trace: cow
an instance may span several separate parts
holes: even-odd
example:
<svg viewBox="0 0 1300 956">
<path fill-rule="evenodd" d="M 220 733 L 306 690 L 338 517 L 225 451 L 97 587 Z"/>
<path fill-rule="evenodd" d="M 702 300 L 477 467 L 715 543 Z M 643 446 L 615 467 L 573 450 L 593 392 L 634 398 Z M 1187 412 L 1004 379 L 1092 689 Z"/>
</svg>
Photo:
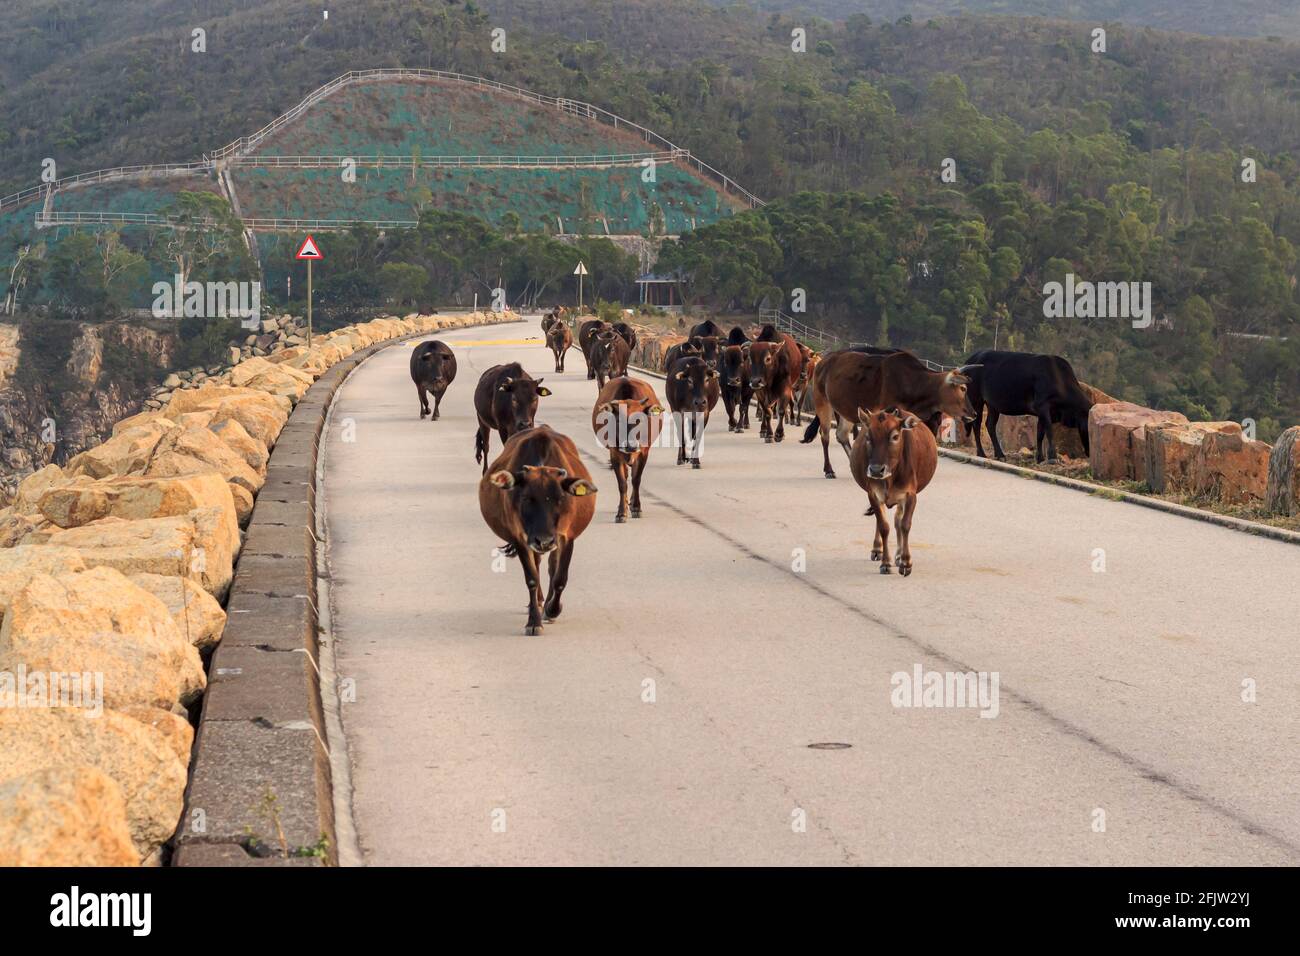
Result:
<svg viewBox="0 0 1300 956">
<path fill-rule="evenodd" d="M 526 636 L 542 634 L 542 619 L 555 620 L 562 611 L 561 598 L 567 583 L 575 543 L 594 517 L 596 488 L 571 439 L 543 425 L 518 431 L 507 440 L 501 453 L 482 477 L 479 486 L 479 508 L 488 527 L 505 542 L 501 553 L 519 558 L 529 594 Z M 549 588 L 543 603 L 540 576 L 540 556 L 548 553 Z"/>
<path fill-rule="evenodd" d="M 700 348 L 689 340 L 671 346 L 665 354 L 664 359 L 663 366 L 666 371 L 669 368 L 680 358 L 690 356 L 700 356 Z"/>
<path fill-rule="evenodd" d="M 725 344 L 729 346 L 735 345 L 742 346 L 748 345 L 751 341 L 746 332 L 741 326 L 737 325 L 730 329 L 725 340 Z"/>
<path fill-rule="evenodd" d="M 754 393 L 750 376 L 750 350 L 745 346 L 733 344 L 723 347 L 719 364 L 721 395 L 728 414 L 729 431 L 742 432 L 749 428 L 749 406 Z"/>
<path fill-rule="evenodd" d="M 802 408 L 811 383 L 811 376 L 816 364 L 820 359 L 820 355 L 801 343 L 796 343 L 800 356 L 800 369 L 798 377 L 792 388 L 793 397 L 790 406 L 790 423 L 797 425 L 802 423 Z"/>
<path fill-rule="evenodd" d="M 625 339 L 612 329 L 607 329 L 598 333 L 593 337 L 589 346 L 589 362 L 595 373 L 599 389 L 603 389 L 607 381 L 627 374 L 627 368 L 630 358 L 630 350 Z"/>
<path fill-rule="evenodd" d="M 548 335 L 552 327 L 561 322 L 554 312 L 548 312 L 543 317 L 541 321 L 541 327 L 545 335 Z"/>
<path fill-rule="evenodd" d="M 875 409 L 893 407 L 906 407 L 925 423 L 933 435 L 937 435 L 943 413 L 967 422 L 975 415 L 968 397 L 969 373 L 975 367 L 968 365 L 952 370 L 932 371 L 912 353 L 903 351 L 882 355 L 843 350 L 828 353 L 817 366 L 813 376 L 813 392 L 816 415 L 807 428 L 802 441 L 809 444 L 820 431 L 823 448 L 825 478 L 836 477 L 829 460 L 829 437 L 833 416 L 838 414 L 837 439 L 846 452 L 851 454 L 849 436 L 859 408 Z"/>
<path fill-rule="evenodd" d="M 638 341 L 636 331 L 627 323 L 621 321 L 613 324 L 613 328 L 627 343 L 630 350 L 635 350 Z"/>
<path fill-rule="evenodd" d="M 589 350 L 592 340 L 596 334 L 608 328 L 608 324 L 598 318 L 583 322 L 579 328 L 578 337 L 578 345 L 584 356 L 587 366 L 587 376 L 588 380 L 596 378 L 592 365 Z"/>
<path fill-rule="evenodd" d="M 565 369 L 565 360 L 568 349 L 572 347 L 573 339 L 571 330 L 564 322 L 556 320 L 546 334 L 546 344 L 555 355 L 555 373 L 563 373 Z"/>
<path fill-rule="evenodd" d="M 705 320 L 691 328 L 688 337 L 692 338 L 698 336 L 702 338 L 707 337 L 712 337 L 719 340 L 723 338 L 723 333 L 721 327 L 716 324 L 713 320 Z"/>
<path fill-rule="evenodd" d="M 898 537 L 897 567 L 901 576 L 909 576 L 913 570 L 909 537 L 918 494 L 929 484 L 937 468 L 938 449 L 934 434 L 914 414 L 894 407 L 880 410 L 857 410 L 856 418 L 861 428 L 850 453 L 850 466 L 854 479 L 868 494 L 871 505 L 866 514 L 875 516 L 876 531 L 870 560 L 880 561 L 880 574 L 891 574 L 888 509 L 895 508 L 894 527 Z"/>
<path fill-rule="evenodd" d="M 629 513 L 628 486 L 629 473 L 631 478 L 630 515 L 634 518 L 641 518 L 640 485 L 651 447 L 658 441 L 664 409 L 650 384 L 638 379 L 622 377 L 612 379 L 602 388 L 593 407 L 592 426 L 601 444 L 608 449 L 611 464 L 618 482 L 620 498 L 615 523 L 624 523 Z"/>
<path fill-rule="evenodd" d="M 1088 430 L 1089 411 L 1094 403 L 1081 386 L 1070 363 L 1061 356 L 996 350 L 980 350 L 967 359 L 967 365 L 980 366 L 971 373 L 970 398 L 974 413 L 973 429 L 978 457 L 985 457 L 980 432 L 984 409 L 988 407 L 987 428 L 996 458 L 1005 461 L 1005 455 L 998 438 L 996 428 L 1000 415 L 1035 415 L 1038 419 L 1035 461 L 1043 461 L 1043 442 L 1046 437 L 1049 460 L 1055 461 L 1057 456 L 1051 425 L 1057 423 L 1078 430 L 1085 455 L 1090 453 Z"/>
<path fill-rule="evenodd" d="M 692 335 L 687 341 L 674 346 L 669 351 L 665 357 L 665 368 L 669 367 L 676 358 L 692 354 L 701 357 L 710 368 L 717 370 L 721 346 L 719 338 L 715 336 L 704 336 Z"/>
<path fill-rule="evenodd" d="M 416 386 L 420 404 L 420 419 L 430 414 L 428 393 L 432 393 L 435 398 L 430 421 L 439 420 L 441 399 L 456 376 L 457 361 L 453 352 L 444 342 L 431 340 L 419 344 L 413 350 L 410 361 L 410 374 Z"/>
<path fill-rule="evenodd" d="M 801 362 L 798 347 L 793 338 L 783 333 L 777 333 L 778 339 L 755 341 L 750 348 L 750 382 L 761 418 L 759 433 L 767 443 L 784 441 L 784 421 L 793 398 L 793 387 L 798 378 Z M 774 410 L 776 414 L 775 430 L 772 423 Z"/>
<path fill-rule="evenodd" d="M 476 387 L 474 399 L 478 422 L 475 444 L 475 460 L 482 463 L 484 475 L 489 467 L 488 455 L 491 430 L 497 430 L 503 443 L 516 432 L 533 427 L 539 399 L 551 395 L 551 391 L 542 385 L 542 379 L 532 379 L 519 363 L 492 366 L 483 373 Z"/>
<path fill-rule="evenodd" d="M 696 355 L 688 355 L 678 359 L 668 370 L 665 387 L 667 399 L 672 410 L 677 431 L 678 445 L 677 465 L 681 465 L 688 460 L 695 469 L 701 468 L 700 453 L 703 433 L 712 410 L 717 404 L 720 393 L 718 373 Z M 688 441 L 691 447 L 690 454 L 686 454 Z"/>
</svg>

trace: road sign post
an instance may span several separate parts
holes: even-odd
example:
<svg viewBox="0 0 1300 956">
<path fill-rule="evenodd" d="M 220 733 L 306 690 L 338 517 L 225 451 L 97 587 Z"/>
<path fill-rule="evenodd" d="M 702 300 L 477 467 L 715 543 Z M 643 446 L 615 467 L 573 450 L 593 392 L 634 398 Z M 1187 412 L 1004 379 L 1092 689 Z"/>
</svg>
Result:
<svg viewBox="0 0 1300 956">
<path fill-rule="evenodd" d="M 588 274 L 587 270 L 584 263 L 580 260 L 573 273 L 579 277 L 579 286 L 578 309 L 580 315 L 583 307 L 583 277 Z"/>
<path fill-rule="evenodd" d="M 313 328 L 312 314 L 313 296 L 313 261 L 324 258 L 312 236 L 308 235 L 298 250 L 296 258 L 307 262 L 307 289 L 308 293 L 307 306 L 307 348 L 312 348 Z"/>
</svg>

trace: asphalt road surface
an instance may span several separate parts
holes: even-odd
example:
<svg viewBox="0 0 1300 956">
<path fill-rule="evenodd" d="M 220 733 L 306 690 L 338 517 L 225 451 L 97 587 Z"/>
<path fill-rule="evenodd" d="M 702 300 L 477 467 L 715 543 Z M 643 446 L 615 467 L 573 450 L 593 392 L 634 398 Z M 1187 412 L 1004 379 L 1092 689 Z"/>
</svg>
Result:
<svg viewBox="0 0 1300 956">
<path fill-rule="evenodd" d="M 655 448 L 643 483 L 644 518 L 616 525 L 617 486 L 589 427 L 596 390 L 576 349 L 558 376 L 535 320 L 439 335 L 456 349 L 460 369 L 436 423 L 420 419 L 405 346 L 387 348 L 355 370 L 337 397 L 327 442 L 325 496 L 338 675 L 354 682 L 356 700 L 342 705 L 360 859 L 369 864 L 1300 864 L 1300 548 L 1199 522 L 943 459 L 914 519 L 912 577 L 881 576 L 868 558 L 873 524 L 841 450 L 831 448 L 840 479 L 822 478 L 820 444 L 799 445 L 794 427 L 781 445 L 727 432 L 724 412 L 707 429 L 701 471 L 675 465 L 675 449 Z M 472 391 L 482 370 L 515 359 L 552 389 L 537 418 L 576 440 L 600 489 L 595 520 L 577 543 L 563 614 L 537 637 L 524 637 L 526 593 L 517 562 L 492 558 L 497 541 L 478 514 Z M 920 673 L 986 673 L 987 706 L 895 706 Z"/>
</svg>

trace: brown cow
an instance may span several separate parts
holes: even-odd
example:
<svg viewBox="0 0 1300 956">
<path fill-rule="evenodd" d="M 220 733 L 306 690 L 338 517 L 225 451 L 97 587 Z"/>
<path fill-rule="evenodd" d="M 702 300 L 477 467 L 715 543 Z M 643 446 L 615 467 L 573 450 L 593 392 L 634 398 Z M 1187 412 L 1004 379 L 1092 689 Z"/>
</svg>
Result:
<svg viewBox="0 0 1300 956">
<path fill-rule="evenodd" d="M 789 420 L 791 424 L 799 425 L 802 421 L 802 411 L 811 383 L 811 377 L 816 365 L 820 360 L 820 355 L 802 343 L 796 343 L 800 353 L 801 362 L 800 373 L 792 388 L 793 399 L 790 405 L 791 414 Z"/>
<path fill-rule="evenodd" d="M 541 327 L 545 335 L 549 334 L 551 328 L 559 322 L 557 317 L 554 312 L 548 312 L 543 317 L 541 321 Z"/>
<path fill-rule="evenodd" d="M 973 420 L 974 412 L 967 395 L 969 380 L 965 373 L 971 366 L 945 371 L 932 371 L 911 352 L 901 351 L 885 354 L 867 354 L 850 349 L 828 353 L 817 366 L 813 376 L 813 392 L 816 415 L 805 431 L 802 441 L 808 444 L 820 431 L 823 448 L 825 478 L 836 477 L 829 460 L 829 437 L 833 415 L 838 417 L 837 440 L 851 456 L 850 436 L 859 408 L 906 407 L 936 434 L 943 414 L 965 421 Z"/>
<path fill-rule="evenodd" d="M 918 494 L 929 484 L 937 468 L 937 444 L 933 434 L 914 414 L 893 407 L 883 410 L 871 411 L 858 410 L 856 419 L 862 427 L 850 453 L 851 471 L 856 481 L 868 494 L 871 504 L 867 514 L 875 517 L 877 527 L 870 559 L 880 561 L 880 574 L 891 574 L 888 539 L 889 535 L 888 509 L 895 508 L 894 526 L 898 536 L 897 566 L 902 577 L 910 575 L 912 566 L 909 537 Z"/>
<path fill-rule="evenodd" d="M 533 427 L 539 398 L 548 396 L 552 393 L 542 386 L 542 379 L 533 380 L 518 362 L 491 367 L 483 373 L 476 387 L 474 401 L 479 423 L 475 441 L 475 460 L 483 464 L 483 474 L 487 472 L 491 429 L 496 429 L 504 443 L 513 433 Z"/>
<path fill-rule="evenodd" d="M 761 415 L 760 434 L 767 443 L 784 441 L 784 419 L 793 400 L 793 389 L 799 375 L 801 360 L 797 344 L 793 338 L 784 333 L 775 333 L 777 337 L 770 341 L 756 341 L 750 348 L 750 381 L 756 403 Z M 776 414 L 775 432 L 772 424 L 774 410 Z"/>
<path fill-rule="evenodd" d="M 546 334 L 546 344 L 553 351 L 555 358 L 555 372 L 563 373 L 565 369 L 565 359 L 568 349 L 572 347 L 573 341 L 572 331 L 563 321 L 556 320 Z"/>
<path fill-rule="evenodd" d="M 625 523 L 629 510 L 627 487 L 630 471 L 632 487 L 630 505 L 630 517 L 641 518 L 640 485 L 651 447 L 658 441 L 664 409 L 650 384 L 637 379 L 618 377 L 610 380 L 602 389 L 593 408 L 592 426 L 601 444 L 608 449 L 611 463 L 618 482 L 620 499 L 615 522 Z"/>
<path fill-rule="evenodd" d="M 678 447 L 677 465 L 689 461 L 695 469 L 701 468 L 700 455 L 702 437 L 712 410 L 716 405 L 720 396 L 719 375 L 698 356 L 690 355 L 678 359 L 669 369 L 666 377 L 665 390 L 673 415 L 677 431 Z"/>
<path fill-rule="evenodd" d="M 580 325 L 577 339 L 579 348 L 582 352 L 587 365 L 587 378 L 592 379 L 596 378 L 589 351 L 593 338 L 600 332 L 609 328 L 608 324 L 599 319 L 585 321 Z"/>
<path fill-rule="evenodd" d="M 543 425 L 514 434 L 479 483 L 480 510 L 489 528 L 506 542 L 501 552 L 519 558 L 529 592 L 528 620 L 525 635 L 541 634 L 543 611 L 547 620 L 555 620 L 562 611 L 561 597 L 567 583 L 575 541 L 589 525 L 594 514 L 596 489 L 571 439 Z M 549 553 L 549 588 L 543 605 L 540 577 L 540 555 Z"/>
<path fill-rule="evenodd" d="M 603 389 L 606 383 L 610 379 L 626 375 L 630 356 L 630 349 L 626 340 L 616 332 L 608 328 L 599 332 L 593 337 L 589 346 L 589 362 L 596 375 L 598 388 Z"/>
</svg>

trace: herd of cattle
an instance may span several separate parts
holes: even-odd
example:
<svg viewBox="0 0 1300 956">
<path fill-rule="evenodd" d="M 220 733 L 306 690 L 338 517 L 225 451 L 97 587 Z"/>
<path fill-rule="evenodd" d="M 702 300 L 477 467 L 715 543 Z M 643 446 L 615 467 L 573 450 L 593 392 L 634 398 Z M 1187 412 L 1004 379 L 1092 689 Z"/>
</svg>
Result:
<svg viewBox="0 0 1300 956">
<path fill-rule="evenodd" d="M 759 418 L 759 434 L 767 443 L 783 441 L 785 423 L 799 425 L 808 392 L 814 412 L 801 441 L 821 436 L 824 476 L 835 478 L 828 451 L 831 429 L 848 455 L 852 476 L 868 496 L 876 527 L 871 556 L 883 574 L 912 572 L 909 534 L 919 494 L 930 483 L 937 466 L 937 439 L 945 417 L 974 430 L 978 454 L 985 454 L 979 435 L 984 418 L 996 456 L 1004 457 L 995 429 L 1000 415 L 1038 416 L 1037 459 L 1056 457 L 1051 424 L 1077 428 L 1086 452 L 1090 399 L 1067 361 L 1057 356 L 990 350 L 978 351 L 960 368 L 935 370 L 906 350 L 860 346 L 819 355 L 769 324 L 753 336 L 737 325 L 726 333 L 710 319 L 695 326 L 665 355 L 665 391 L 678 463 L 701 468 L 701 440 L 720 398 L 727 412 L 729 432 L 748 431 L 752 404 Z M 475 460 L 483 466 L 478 499 L 485 522 L 504 542 L 501 553 L 519 558 L 529 593 L 527 635 L 541 634 L 542 621 L 558 618 L 575 543 L 594 517 L 596 488 L 571 438 L 535 421 L 540 400 L 552 393 L 516 361 L 484 370 L 475 389 Z M 641 517 L 641 483 L 650 453 L 665 429 L 665 409 L 649 382 L 629 376 L 628 367 L 638 334 L 629 324 L 568 315 L 561 308 L 544 316 L 542 327 L 558 373 L 564 373 L 567 353 L 576 345 L 596 386 L 591 427 L 608 454 L 620 493 L 615 522 Z M 436 340 L 420 343 L 411 354 L 410 372 L 420 398 L 420 417 L 439 418 L 439 403 L 456 375 L 456 359 L 448 345 Z M 542 596 L 540 556 L 548 555 L 549 587 Z M 495 431 L 505 446 L 495 459 L 489 457 L 490 435 Z M 889 510 L 893 509 L 898 551 L 891 560 Z"/>
</svg>

